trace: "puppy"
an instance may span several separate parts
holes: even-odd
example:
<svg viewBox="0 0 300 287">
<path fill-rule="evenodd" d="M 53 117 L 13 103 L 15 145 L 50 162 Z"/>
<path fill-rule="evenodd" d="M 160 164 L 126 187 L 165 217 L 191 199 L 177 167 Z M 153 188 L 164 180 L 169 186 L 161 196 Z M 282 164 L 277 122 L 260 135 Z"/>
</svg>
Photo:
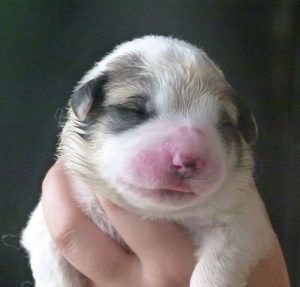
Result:
<svg viewBox="0 0 300 287">
<path fill-rule="evenodd" d="M 226 80 L 222 72 L 208 57 L 205 52 L 181 40 L 159 36 L 146 36 L 120 45 L 89 71 L 75 88 L 70 100 L 67 119 L 62 132 L 59 147 L 59 154 L 74 185 L 74 195 L 83 210 L 103 231 L 107 233 L 121 245 L 125 244 L 108 220 L 95 196 L 96 193 L 146 218 L 170 220 L 182 226 L 188 233 L 195 246 L 195 255 L 197 262 L 190 281 L 190 287 L 245 287 L 250 270 L 270 251 L 275 237 L 264 213 L 264 206 L 258 194 L 251 188 L 253 165 L 251 147 L 257 136 L 256 124 L 248 109 Z M 37 287 L 83 286 L 84 279 L 59 253 L 50 238 L 43 217 L 40 203 L 33 213 L 23 233 L 22 242 L 30 257 L 30 262 Z"/>
</svg>

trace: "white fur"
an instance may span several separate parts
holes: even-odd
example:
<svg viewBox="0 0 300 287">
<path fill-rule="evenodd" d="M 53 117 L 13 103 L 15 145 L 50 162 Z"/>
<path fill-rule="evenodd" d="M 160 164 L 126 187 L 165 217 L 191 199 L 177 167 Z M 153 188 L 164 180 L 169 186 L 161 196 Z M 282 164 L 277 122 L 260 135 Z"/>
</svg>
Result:
<svg viewBox="0 0 300 287">
<path fill-rule="evenodd" d="M 269 252 L 275 236 L 265 214 L 264 206 L 258 194 L 251 188 L 253 160 L 247 143 L 243 141 L 243 161 L 251 167 L 247 169 L 235 168 L 236 155 L 234 146 L 226 152 L 221 142 L 220 136 L 214 127 L 218 120 L 217 112 L 221 105 L 227 110 L 233 121 L 237 122 L 237 112 L 233 103 L 226 96 L 226 92 L 230 87 L 222 73 L 207 56 L 203 51 L 185 42 L 170 38 L 149 36 L 120 45 L 84 76 L 75 90 L 103 73 L 115 59 L 131 53 L 141 54 L 146 66 L 156 83 L 151 105 L 155 106 L 160 116 L 142 125 L 118 135 L 114 135 L 103 131 L 103 122 L 98 122 L 97 131 L 92 140 L 92 144 L 88 145 L 78 134 L 82 132 L 77 118 L 71 109 L 61 137 L 61 155 L 65 161 L 66 168 L 71 174 L 74 181 L 76 198 L 85 213 L 89 215 L 98 226 L 120 244 L 126 246 L 106 217 L 93 192 L 97 192 L 124 207 L 133 210 L 146 218 L 165 218 L 178 223 L 187 230 L 196 247 L 195 255 L 198 261 L 191 278 L 190 287 L 245 287 L 250 270 Z M 135 184 L 146 184 L 150 188 L 156 188 L 159 183 L 155 177 L 141 183 L 136 178 L 134 169 L 129 164 L 145 149 L 155 153 L 155 147 L 161 146 L 164 141 L 176 142 L 177 132 L 182 127 L 195 127 L 204 133 L 200 136 L 192 131 L 188 131 L 192 147 L 194 138 L 201 139 L 200 153 L 205 150 L 211 169 L 206 177 L 201 179 L 190 179 L 188 183 L 197 196 L 194 200 L 185 203 L 174 205 L 171 201 L 157 202 L 144 198 L 142 199 L 119 181 L 120 177 Z M 22 243 L 30 255 L 30 261 L 37 287 L 83 286 L 84 280 L 81 275 L 64 260 L 53 244 L 48 233 L 39 203 L 23 233 Z M 208 181 L 216 166 L 220 169 L 214 181 Z M 81 110 L 88 109 L 90 102 L 84 102 Z M 119 98 L 113 95 L 107 100 L 117 102 Z M 205 187 L 205 191 L 200 193 L 199 189 L 201 184 Z M 174 105 L 174 99 L 179 100 L 179 106 Z M 191 101 L 191 105 L 185 105 L 184 101 Z M 122 87 L 113 87 L 119 91 Z M 179 98 L 184 94 L 184 99 Z"/>
</svg>

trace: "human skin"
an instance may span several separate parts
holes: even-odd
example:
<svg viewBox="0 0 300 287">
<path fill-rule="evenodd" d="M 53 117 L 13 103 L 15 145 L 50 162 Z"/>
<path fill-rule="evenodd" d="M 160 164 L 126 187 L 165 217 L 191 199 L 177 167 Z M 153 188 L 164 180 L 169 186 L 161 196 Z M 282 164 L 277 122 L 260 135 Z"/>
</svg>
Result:
<svg viewBox="0 0 300 287">
<path fill-rule="evenodd" d="M 72 196 L 72 190 L 67 177 L 63 169 L 62 163 L 59 159 L 47 174 L 43 182 L 42 191 L 42 201 L 45 218 L 51 236 L 60 251 L 67 260 L 90 280 L 89 286 L 130 287 L 189 287 L 189 280 L 195 264 L 193 245 L 183 230 L 171 222 L 144 220 L 104 199 L 98 198 L 111 222 L 132 251 L 131 254 L 123 249 L 97 227 L 80 209 Z M 251 273 L 246 287 L 290 287 L 287 272 L 280 245 L 277 241 L 272 251 L 267 258 L 261 260 Z"/>
</svg>

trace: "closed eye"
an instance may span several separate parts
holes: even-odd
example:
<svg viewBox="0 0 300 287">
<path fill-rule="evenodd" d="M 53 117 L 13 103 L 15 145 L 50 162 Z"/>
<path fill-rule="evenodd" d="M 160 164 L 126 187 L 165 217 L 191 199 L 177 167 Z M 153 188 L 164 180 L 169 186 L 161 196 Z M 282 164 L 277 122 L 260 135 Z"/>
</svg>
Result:
<svg viewBox="0 0 300 287">
<path fill-rule="evenodd" d="M 142 105 L 136 101 L 128 100 L 126 102 L 114 105 L 109 105 L 104 107 L 105 112 L 107 120 L 108 127 L 112 132 L 116 133 L 123 132 L 127 130 L 135 127 L 141 124 L 147 120 L 147 119 L 151 118 L 152 114 L 146 111 L 145 105 Z"/>
<path fill-rule="evenodd" d="M 126 103 L 118 105 L 115 105 L 115 107 L 121 110 L 128 111 L 126 112 L 131 112 L 143 115 L 144 114 L 146 115 L 147 113 L 144 106 L 142 106 L 135 102 L 126 102 Z"/>
<path fill-rule="evenodd" d="M 217 128 L 219 130 L 221 130 L 225 128 L 235 128 L 235 127 L 234 123 L 230 120 L 222 120 L 222 121 L 218 123 Z"/>
<path fill-rule="evenodd" d="M 129 97 L 125 102 L 119 105 L 116 105 L 121 109 L 122 109 L 137 113 L 137 114 L 146 115 L 148 114 L 146 109 L 146 105 L 147 99 L 143 96 L 139 95 L 136 95 Z"/>
<path fill-rule="evenodd" d="M 219 132 L 223 142 L 228 146 L 233 142 L 238 142 L 239 140 L 239 134 L 238 129 L 235 123 L 234 123 L 225 109 L 224 109 L 220 111 L 220 116 L 219 121 L 216 127 L 218 131 Z"/>
<path fill-rule="evenodd" d="M 232 128 L 236 128 L 236 126 L 230 117 L 228 113 L 225 109 L 221 109 L 220 112 L 219 121 L 217 125 L 217 129 L 219 130 Z"/>
</svg>

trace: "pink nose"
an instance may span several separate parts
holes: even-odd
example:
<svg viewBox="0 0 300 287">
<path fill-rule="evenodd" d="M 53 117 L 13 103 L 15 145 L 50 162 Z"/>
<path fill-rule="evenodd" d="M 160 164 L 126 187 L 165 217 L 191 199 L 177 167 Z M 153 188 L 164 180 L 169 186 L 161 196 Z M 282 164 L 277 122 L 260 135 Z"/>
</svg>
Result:
<svg viewBox="0 0 300 287">
<path fill-rule="evenodd" d="M 172 166 L 171 168 L 175 173 L 181 177 L 188 178 L 193 176 L 203 165 L 203 160 L 197 157 L 198 156 L 188 155 L 184 155 L 179 153 L 175 153 L 172 158 Z"/>
<path fill-rule="evenodd" d="M 205 137 L 202 131 L 188 126 L 183 126 L 179 128 L 173 129 L 169 132 L 167 131 L 165 136 L 160 133 L 157 141 L 155 141 L 152 145 L 150 141 L 146 148 L 137 152 L 132 163 L 134 180 L 138 180 L 140 186 L 161 187 L 173 187 L 170 189 L 179 190 L 177 184 L 180 183 L 184 183 L 184 180 L 198 177 L 201 173 L 205 172 L 206 166 L 210 162 L 207 153 L 207 146 L 205 142 Z"/>
</svg>

